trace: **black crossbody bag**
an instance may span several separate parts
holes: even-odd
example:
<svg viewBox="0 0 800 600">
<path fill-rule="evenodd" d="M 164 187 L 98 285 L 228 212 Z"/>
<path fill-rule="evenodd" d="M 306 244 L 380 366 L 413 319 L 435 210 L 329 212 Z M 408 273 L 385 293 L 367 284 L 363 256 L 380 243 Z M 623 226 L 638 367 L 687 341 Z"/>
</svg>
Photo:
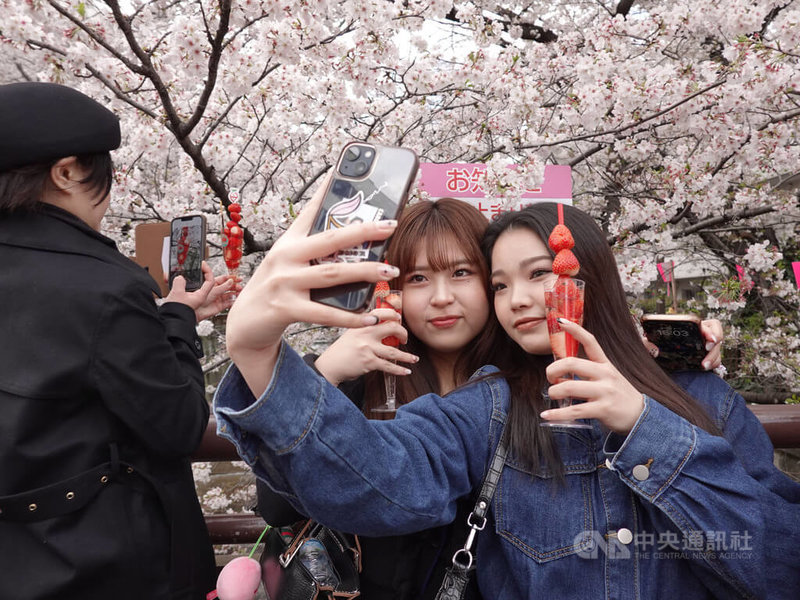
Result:
<svg viewBox="0 0 800 600">
<path fill-rule="evenodd" d="M 350 600 L 360 596 L 361 549 L 358 537 L 333 530 L 309 519 L 296 523 L 294 527 L 272 528 L 268 532 L 260 562 L 262 566 L 262 576 L 268 600 Z"/>
<path fill-rule="evenodd" d="M 486 515 L 490 506 L 505 463 L 507 452 L 507 428 L 504 428 L 502 435 L 488 470 L 484 478 L 478 498 L 472 511 L 467 518 L 467 523 L 470 529 L 464 547 L 456 551 L 452 559 L 452 564 L 448 568 L 439 590 L 436 596 L 436 600 L 461 600 L 465 598 L 472 574 L 475 569 L 475 555 L 472 550 L 476 535 L 485 527 L 487 520 Z"/>
</svg>

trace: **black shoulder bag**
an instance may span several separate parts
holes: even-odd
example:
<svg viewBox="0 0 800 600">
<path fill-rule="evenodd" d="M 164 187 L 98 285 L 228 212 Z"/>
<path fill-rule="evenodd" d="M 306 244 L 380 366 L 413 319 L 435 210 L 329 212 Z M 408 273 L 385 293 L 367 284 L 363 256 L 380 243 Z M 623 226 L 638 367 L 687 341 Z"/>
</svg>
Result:
<svg viewBox="0 0 800 600">
<path fill-rule="evenodd" d="M 359 573 L 361 569 L 361 555 L 360 544 L 357 536 L 342 533 L 324 526 L 311 519 L 296 523 L 294 527 L 272 528 L 267 535 L 261 559 L 263 581 L 268 600 L 344 600 L 357 598 L 360 594 Z"/>
<path fill-rule="evenodd" d="M 472 512 L 467 516 L 467 523 L 470 529 L 465 545 L 455 553 L 452 559 L 452 565 L 447 569 L 444 579 L 436 596 L 436 600 L 461 600 L 465 598 L 469 582 L 475 567 L 475 556 L 471 550 L 477 533 L 484 529 L 487 521 L 486 514 L 490 506 L 505 463 L 507 452 L 507 428 L 504 428 L 502 435 L 488 470 L 484 478 L 478 498 Z"/>
</svg>

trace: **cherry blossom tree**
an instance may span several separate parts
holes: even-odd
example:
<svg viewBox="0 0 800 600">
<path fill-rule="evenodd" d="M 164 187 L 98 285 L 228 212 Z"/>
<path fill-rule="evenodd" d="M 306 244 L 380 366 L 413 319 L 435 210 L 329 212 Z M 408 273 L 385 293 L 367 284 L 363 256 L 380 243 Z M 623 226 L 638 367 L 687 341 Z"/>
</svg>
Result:
<svg viewBox="0 0 800 600">
<path fill-rule="evenodd" d="M 701 261 L 711 273 L 704 293 L 687 306 L 729 323 L 726 344 L 735 374 L 790 390 L 800 388 L 798 295 L 788 263 L 800 259 L 796 236 L 800 208 L 794 182 L 798 173 L 800 0 L 719 0 L 701 5 L 687 0 L 533 0 L 520 4 L 499 1 L 391 0 L 1 0 L 2 80 L 49 80 L 72 85 L 109 104 L 121 118 L 125 139 L 115 156 L 118 171 L 109 232 L 128 250 L 134 224 L 202 210 L 216 232 L 231 188 L 241 190 L 246 252 L 254 260 L 268 248 L 347 140 L 364 140 L 410 146 L 427 162 L 486 162 L 488 194 L 511 202 L 540 179 L 544 164 L 572 165 L 574 202 L 598 217 L 616 251 L 627 289 L 636 297 L 658 278 L 657 260 Z"/>
</svg>

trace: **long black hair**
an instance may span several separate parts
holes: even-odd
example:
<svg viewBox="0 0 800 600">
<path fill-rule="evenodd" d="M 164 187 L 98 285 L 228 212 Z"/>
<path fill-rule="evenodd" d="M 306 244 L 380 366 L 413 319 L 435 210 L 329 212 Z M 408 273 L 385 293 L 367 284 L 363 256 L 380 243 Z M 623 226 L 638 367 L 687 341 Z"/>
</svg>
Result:
<svg viewBox="0 0 800 600">
<path fill-rule="evenodd" d="M 585 282 L 584 327 L 595 336 L 609 360 L 632 385 L 688 421 L 712 433 L 718 433 L 716 426 L 705 410 L 664 372 L 646 351 L 631 315 L 614 256 L 602 231 L 591 216 L 567 204 L 564 208 L 564 221 L 571 231 L 575 241 L 574 252 L 581 266 L 578 277 Z M 539 427 L 539 413 L 546 408 L 540 392 L 547 384 L 544 370 L 552 358 L 527 354 L 498 325 L 495 318 L 493 326 L 488 328 L 476 345 L 479 350 L 493 349 L 492 361 L 503 370 L 511 388 L 512 398 L 509 418 L 512 447 L 518 457 L 528 463 L 534 472 L 540 471 L 543 461 L 555 474 L 563 474 L 563 465 L 558 459 L 549 430 Z M 499 237 L 507 230 L 525 228 L 537 235 L 546 244 L 551 231 L 558 222 L 556 203 L 537 203 L 518 211 L 504 213 L 487 227 L 482 246 L 487 263 L 491 265 L 492 251 Z"/>
</svg>

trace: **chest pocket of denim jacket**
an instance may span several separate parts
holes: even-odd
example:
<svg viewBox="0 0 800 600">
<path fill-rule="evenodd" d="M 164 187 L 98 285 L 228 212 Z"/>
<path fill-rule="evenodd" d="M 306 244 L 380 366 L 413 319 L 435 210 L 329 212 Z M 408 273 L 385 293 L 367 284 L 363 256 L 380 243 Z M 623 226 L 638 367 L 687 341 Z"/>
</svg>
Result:
<svg viewBox="0 0 800 600">
<path fill-rule="evenodd" d="M 556 431 L 554 433 L 565 468 L 565 480 L 563 484 L 554 481 L 551 472 L 543 467 L 540 473 L 534 476 L 511 455 L 507 459 L 496 494 L 495 503 L 497 533 L 524 553 L 538 562 L 546 562 L 588 550 L 592 543 L 592 532 L 594 528 L 591 496 L 596 467 L 590 440 L 574 432 Z"/>
</svg>

